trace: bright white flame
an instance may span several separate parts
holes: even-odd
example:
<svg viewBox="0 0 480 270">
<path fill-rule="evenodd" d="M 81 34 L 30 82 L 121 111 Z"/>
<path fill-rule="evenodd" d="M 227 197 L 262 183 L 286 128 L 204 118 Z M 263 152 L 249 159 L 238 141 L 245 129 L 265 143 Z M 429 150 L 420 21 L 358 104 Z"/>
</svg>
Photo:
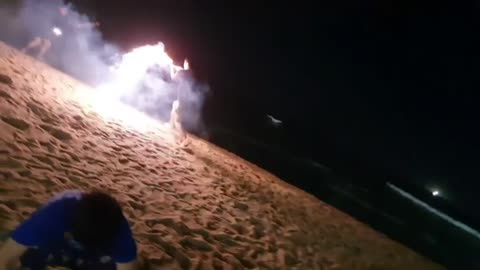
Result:
<svg viewBox="0 0 480 270">
<path fill-rule="evenodd" d="M 172 79 L 176 73 L 184 68 L 175 65 L 173 61 L 165 51 L 164 45 L 161 42 L 155 45 L 148 45 L 136 48 L 130 52 L 123 55 L 120 63 L 114 65 L 111 69 L 114 75 L 114 80 L 99 87 L 102 92 L 109 92 L 112 96 L 117 97 L 121 96 L 131 90 L 144 76 L 149 68 L 156 66 L 159 68 L 169 71 Z"/>
<path fill-rule="evenodd" d="M 175 65 L 174 62 L 165 51 L 165 46 L 161 42 L 155 45 L 148 45 L 136 48 L 130 52 L 123 55 L 120 62 L 110 68 L 113 74 L 113 80 L 98 87 L 96 96 L 91 104 L 95 107 L 97 112 L 108 118 L 118 118 L 130 125 L 143 128 L 154 124 L 154 120 L 120 102 L 120 98 L 131 93 L 139 82 L 143 79 L 149 68 L 154 67 L 163 69 L 169 72 L 171 80 L 179 70 L 188 69 L 188 62 L 184 63 L 184 68 Z"/>
<path fill-rule="evenodd" d="M 438 190 L 434 190 L 432 193 L 433 196 L 437 196 L 441 194 L 440 193 Z"/>
<path fill-rule="evenodd" d="M 57 27 L 53 27 L 52 32 L 57 36 L 61 36 L 63 33 L 61 29 Z"/>
</svg>

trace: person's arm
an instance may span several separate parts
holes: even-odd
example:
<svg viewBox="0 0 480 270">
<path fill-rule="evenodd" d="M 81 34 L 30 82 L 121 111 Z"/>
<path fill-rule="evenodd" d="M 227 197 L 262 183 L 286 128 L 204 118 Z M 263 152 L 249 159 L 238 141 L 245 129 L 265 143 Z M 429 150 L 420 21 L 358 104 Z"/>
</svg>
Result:
<svg viewBox="0 0 480 270">
<path fill-rule="evenodd" d="M 85 23 L 80 23 L 76 25 L 78 29 L 84 29 L 98 27 L 100 26 L 100 23 L 98 22 L 87 22 Z"/>
<path fill-rule="evenodd" d="M 0 269 L 5 270 L 11 270 L 16 269 L 18 268 L 16 264 L 17 264 L 20 257 L 28 248 L 28 247 L 21 244 L 17 242 L 11 238 L 10 238 L 1 246 L 0 251 Z"/>
<path fill-rule="evenodd" d="M 112 253 L 112 257 L 116 265 L 116 270 L 138 270 L 137 259 L 137 247 L 136 242 L 133 237 L 130 227 L 127 221 L 125 220 L 119 233 L 114 241 Z"/>
<path fill-rule="evenodd" d="M 28 248 L 42 245 L 44 243 L 52 236 L 52 232 L 54 232 L 57 225 L 58 217 L 58 213 L 62 212 L 62 200 L 56 200 L 39 209 L 34 213 L 14 230 L 6 242 L 2 246 L 0 249 L 0 270 L 10 270 L 15 269 L 15 265 L 20 257 Z"/>
<path fill-rule="evenodd" d="M 137 270 L 137 264 L 135 259 L 134 261 L 133 261 L 126 263 L 117 263 L 116 266 L 117 266 L 116 269 L 119 270 Z"/>
</svg>

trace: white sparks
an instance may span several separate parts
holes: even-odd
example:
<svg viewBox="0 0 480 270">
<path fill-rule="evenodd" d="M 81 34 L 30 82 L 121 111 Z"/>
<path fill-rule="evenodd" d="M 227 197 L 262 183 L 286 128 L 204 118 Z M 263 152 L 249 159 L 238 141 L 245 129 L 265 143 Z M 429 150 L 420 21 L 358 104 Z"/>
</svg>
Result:
<svg viewBox="0 0 480 270">
<path fill-rule="evenodd" d="M 179 70 L 185 69 L 176 65 L 175 65 L 173 61 L 165 51 L 164 44 L 160 42 L 155 45 L 148 45 L 136 48 L 130 52 L 123 55 L 120 63 L 119 63 L 110 68 L 114 75 L 114 80 L 99 87 L 102 92 L 107 92 L 115 97 L 121 96 L 131 90 L 137 83 L 141 81 L 144 76 L 147 72 L 149 68 L 156 67 L 168 71 L 172 79 Z M 186 65 L 188 69 L 188 63 Z"/>
<path fill-rule="evenodd" d="M 155 45 L 148 45 L 136 48 L 122 56 L 120 62 L 110 68 L 113 75 L 112 80 L 97 87 L 96 98 L 93 99 L 92 105 L 96 107 L 96 111 L 108 118 L 120 118 L 125 122 L 131 125 L 143 127 L 152 125 L 154 121 L 147 117 L 139 117 L 140 112 L 134 112 L 135 110 L 120 102 L 121 97 L 134 95 L 138 83 L 142 81 L 150 68 L 160 69 L 166 71 L 170 76 L 171 80 L 178 71 L 190 68 L 186 60 L 183 67 L 177 66 L 166 52 L 163 43 L 160 42 Z M 162 91 L 162 89 L 157 90 Z"/>
</svg>

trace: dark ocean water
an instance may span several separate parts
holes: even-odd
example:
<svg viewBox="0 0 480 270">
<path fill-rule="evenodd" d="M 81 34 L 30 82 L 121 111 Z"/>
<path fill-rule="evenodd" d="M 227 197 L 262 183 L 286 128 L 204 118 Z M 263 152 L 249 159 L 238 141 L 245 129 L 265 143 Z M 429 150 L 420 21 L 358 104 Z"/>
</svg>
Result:
<svg viewBox="0 0 480 270">
<path fill-rule="evenodd" d="M 282 153 L 252 139 L 240 137 L 226 131 L 218 130 L 210 133 L 210 141 L 273 173 L 282 179 L 314 195 L 321 200 L 350 215 L 380 232 L 438 263 L 445 266 L 449 269 L 480 269 L 480 257 L 476 254 L 480 247 L 480 239 L 432 213 L 402 196 L 387 186 L 385 182 L 374 179 L 347 179 L 329 168 L 310 160 L 294 157 L 287 153 Z M 437 203 L 434 207 L 439 207 L 451 216 L 458 220 L 454 213 L 447 207 Z M 419 195 L 417 190 L 401 187 L 415 196 Z M 470 225 L 464 219 L 459 220 Z"/>
</svg>

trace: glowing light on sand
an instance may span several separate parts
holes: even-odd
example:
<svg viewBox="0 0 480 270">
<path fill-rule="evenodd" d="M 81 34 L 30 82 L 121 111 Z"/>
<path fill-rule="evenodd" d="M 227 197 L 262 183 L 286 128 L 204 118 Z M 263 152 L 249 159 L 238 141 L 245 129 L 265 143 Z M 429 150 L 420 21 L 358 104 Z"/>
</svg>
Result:
<svg viewBox="0 0 480 270">
<path fill-rule="evenodd" d="M 53 27 L 52 30 L 53 33 L 57 36 L 61 36 L 63 33 L 61 29 L 57 27 Z"/>
<path fill-rule="evenodd" d="M 103 116 L 109 118 L 114 118 L 139 129 L 145 129 L 160 123 L 139 112 L 120 101 L 120 97 L 134 94 L 136 86 L 144 77 L 149 69 L 153 67 L 167 71 L 170 75 L 171 80 L 178 71 L 190 68 L 188 63 L 185 59 L 184 67 L 177 66 L 169 55 L 165 51 L 165 46 L 161 42 L 155 45 L 148 45 L 136 48 L 122 56 L 120 62 L 109 68 L 112 72 L 113 76 L 112 80 L 97 87 L 95 97 L 91 102 L 97 112 Z"/>
<path fill-rule="evenodd" d="M 95 95 L 95 99 L 90 103 L 94 108 L 96 113 L 98 113 L 103 117 L 108 120 L 114 120 L 123 124 L 130 127 L 140 131 L 146 131 L 154 129 L 159 125 L 158 121 L 131 107 L 125 104 L 118 100 L 114 99 L 107 95 L 101 93 Z"/>
<path fill-rule="evenodd" d="M 135 109 L 110 96 L 105 92 L 99 92 L 98 90 L 87 87 L 77 87 L 73 93 L 73 97 L 76 101 L 81 103 L 86 111 L 94 113 L 98 115 L 107 122 L 109 121 L 118 123 L 124 126 L 141 132 L 158 131 L 162 126 L 158 121 Z"/>
</svg>

